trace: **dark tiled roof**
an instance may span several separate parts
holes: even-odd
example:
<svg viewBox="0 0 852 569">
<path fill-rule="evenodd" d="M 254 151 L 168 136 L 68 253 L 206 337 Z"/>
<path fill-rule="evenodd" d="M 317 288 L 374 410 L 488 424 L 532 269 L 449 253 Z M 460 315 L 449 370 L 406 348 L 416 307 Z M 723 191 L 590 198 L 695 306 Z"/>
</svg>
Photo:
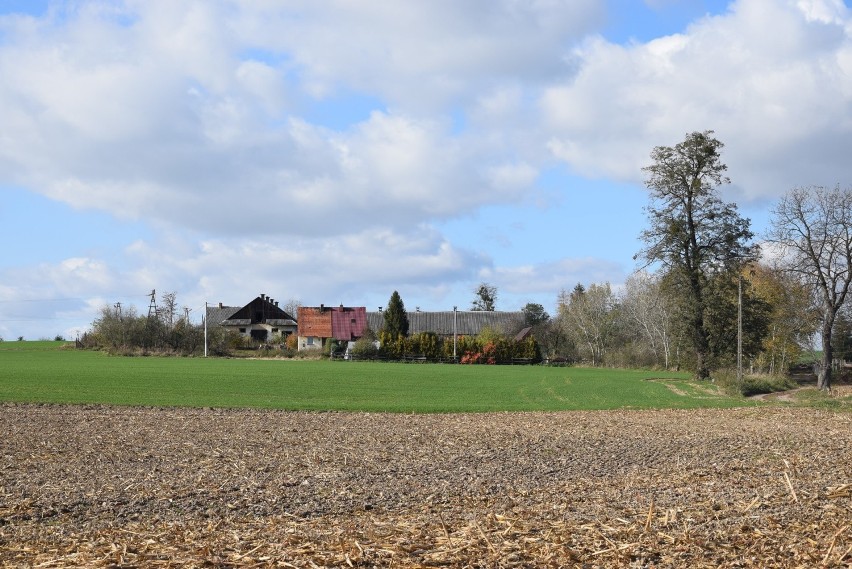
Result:
<svg viewBox="0 0 852 569">
<path fill-rule="evenodd" d="M 241 307 L 218 305 L 208 306 L 206 313 L 208 325 L 241 326 L 247 326 L 255 323 L 262 322 L 274 326 L 296 326 L 295 318 L 266 298 L 257 297 L 246 305 Z"/>
<path fill-rule="evenodd" d="M 249 303 L 230 316 L 230 320 L 244 320 L 248 319 L 250 323 L 269 323 L 269 320 L 295 320 L 294 318 L 263 295 L 257 297 Z"/>
<path fill-rule="evenodd" d="M 473 336 L 478 334 L 485 328 L 490 328 L 512 335 L 524 326 L 524 312 L 480 311 L 444 311 L 440 312 L 408 312 L 409 326 L 409 335 L 424 332 L 433 332 L 442 336 L 452 336 L 455 332 L 459 335 Z M 384 312 L 367 312 L 367 322 L 370 329 L 375 332 L 380 331 L 384 324 Z M 454 329 L 454 313 L 456 318 Z"/>
<path fill-rule="evenodd" d="M 226 306 L 222 306 L 221 308 L 217 305 L 213 306 L 207 306 L 206 314 L 208 326 L 213 326 L 222 325 L 224 321 L 229 319 L 229 318 L 242 307 Z"/>
</svg>

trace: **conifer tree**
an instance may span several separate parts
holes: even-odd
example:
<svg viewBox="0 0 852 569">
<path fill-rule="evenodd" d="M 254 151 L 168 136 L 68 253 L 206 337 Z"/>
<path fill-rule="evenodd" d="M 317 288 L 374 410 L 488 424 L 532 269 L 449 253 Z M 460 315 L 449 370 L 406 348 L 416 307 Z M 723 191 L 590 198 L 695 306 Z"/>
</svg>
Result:
<svg viewBox="0 0 852 569">
<path fill-rule="evenodd" d="M 393 338 L 404 337 L 408 335 L 409 327 L 409 319 L 402 300 L 398 292 L 394 291 L 389 299 L 387 308 L 384 314 L 384 331 Z"/>
</svg>

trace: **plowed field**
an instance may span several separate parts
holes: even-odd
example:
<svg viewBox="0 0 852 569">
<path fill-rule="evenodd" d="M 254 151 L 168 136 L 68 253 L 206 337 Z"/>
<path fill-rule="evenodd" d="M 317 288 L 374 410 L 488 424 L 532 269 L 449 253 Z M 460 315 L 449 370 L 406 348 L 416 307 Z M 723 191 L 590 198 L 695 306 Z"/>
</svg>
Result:
<svg viewBox="0 0 852 569">
<path fill-rule="evenodd" d="M 440 415 L 321 413 L 239 410 L 0 405 L 0 565 L 16 567 L 325 567 L 852 567 L 852 415 L 810 409 L 758 408 L 728 410 L 630 411 Z"/>
</svg>

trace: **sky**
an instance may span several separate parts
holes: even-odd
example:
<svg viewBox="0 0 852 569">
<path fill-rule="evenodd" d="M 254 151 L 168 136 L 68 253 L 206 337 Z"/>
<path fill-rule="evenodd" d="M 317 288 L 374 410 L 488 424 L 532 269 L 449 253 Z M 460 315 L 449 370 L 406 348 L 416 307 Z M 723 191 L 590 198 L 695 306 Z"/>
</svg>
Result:
<svg viewBox="0 0 852 569">
<path fill-rule="evenodd" d="M 649 200 L 642 173 L 655 146 L 674 146 L 690 132 L 714 130 L 732 183 L 719 187 L 722 200 L 734 202 L 760 239 L 777 198 L 796 186 L 852 184 L 852 10 L 841 0 L 332 0 L 74 0 L 60 1 L 0 0 L 0 338 L 72 338 L 89 327 L 102 308 L 120 303 L 146 315 L 151 293 L 173 292 L 198 323 L 206 302 L 242 306 L 263 292 L 283 304 L 365 306 L 374 311 L 398 290 L 408 310 L 468 310 L 480 281 L 497 287 L 497 310 L 518 310 L 531 301 L 554 313 L 559 291 L 598 282 L 620 286 L 636 269 Z"/>
</svg>

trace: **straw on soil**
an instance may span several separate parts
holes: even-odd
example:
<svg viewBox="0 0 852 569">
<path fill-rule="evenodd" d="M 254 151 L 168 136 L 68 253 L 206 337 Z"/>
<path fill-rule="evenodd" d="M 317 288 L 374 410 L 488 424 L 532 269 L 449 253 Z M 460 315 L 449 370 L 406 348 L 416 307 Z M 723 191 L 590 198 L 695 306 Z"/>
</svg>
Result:
<svg viewBox="0 0 852 569">
<path fill-rule="evenodd" d="M 852 415 L 809 409 L 770 409 L 420 415 L 5 405 L 0 413 L 0 565 L 27 567 L 764 567 L 852 567 Z"/>
</svg>

